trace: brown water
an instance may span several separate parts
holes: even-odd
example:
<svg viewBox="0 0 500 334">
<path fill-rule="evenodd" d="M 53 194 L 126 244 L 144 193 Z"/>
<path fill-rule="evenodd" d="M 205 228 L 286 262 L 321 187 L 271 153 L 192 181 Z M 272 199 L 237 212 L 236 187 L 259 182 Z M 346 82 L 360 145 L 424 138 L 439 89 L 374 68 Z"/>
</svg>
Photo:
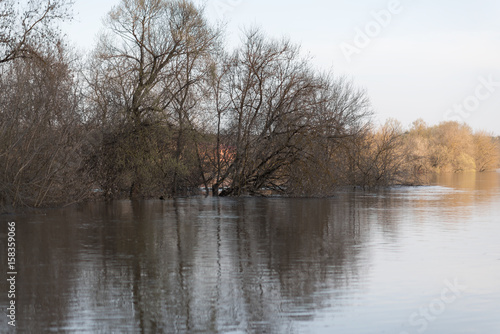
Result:
<svg viewBox="0 0 500 334">
<path fill-rule="evenodd" d="M 385 333 L 403 334 L 424 333 L 500 333 L 500 173 L 440 176 L 433 187 L 395 188 L 383 191 L 343 193 L 332 199 L 243 198 L 239 199 L 194 198 L 160 201 L 97 203 L 21 216 L 0 216 L 0 266 L 5 278 L 7 265 L 7 221 L 15 220 L 17 229 L 16 326 L 18 333 Z M 0 281 L 0 333 L 9 332 L 7 313 L 7 282 L 3 277 Z"/>
</svg>

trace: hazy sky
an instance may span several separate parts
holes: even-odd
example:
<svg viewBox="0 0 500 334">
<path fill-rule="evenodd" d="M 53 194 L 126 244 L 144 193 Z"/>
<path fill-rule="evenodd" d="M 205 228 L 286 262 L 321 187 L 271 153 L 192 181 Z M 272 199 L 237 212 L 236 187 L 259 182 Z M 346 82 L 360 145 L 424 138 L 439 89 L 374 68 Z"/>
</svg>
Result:
<svg viewBox="0 0 500 334">
<path fill-rule="evenodd" d="M 351 77 L 357 85 L 366 89 L 371 99 L 377 122 L 382 123 L 388 118 L 396 118 L 406 125 L 420 117 L 430 124 L 436 124 L 445 120 L 465 121 L 477 130 L 481 129 L 500 134 L 500 1 L 496 0 L 349 0 L 270 1 L 258 0 L 206 0 L 206 13 L 212 21 L 222 20 L 227 23 L 227 38 L 230 45 L 238 42 L 243 28 L 258 26 L 271 37 L 286 36 L 301 46 L 304 54 L 312 56 L 314 64 L 320 68 Z M 119 0 L 75 0 L 75 21 L 64 29 L 70 38 L 79 48 L 90 49 L 102 24 L 102 19 L 113 5 L 119 4 Z"/>
</svg>

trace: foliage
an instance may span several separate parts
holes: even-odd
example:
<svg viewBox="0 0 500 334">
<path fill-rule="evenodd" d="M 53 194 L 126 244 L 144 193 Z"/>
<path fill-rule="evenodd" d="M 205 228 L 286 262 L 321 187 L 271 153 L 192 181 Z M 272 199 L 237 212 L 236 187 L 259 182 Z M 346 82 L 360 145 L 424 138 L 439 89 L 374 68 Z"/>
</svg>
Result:
<svg viewBox="0 0 500 334">
<path fill-rule="evenodd" d="M 441 123 L 435 126 L 429 127 L 420 121 L 420 125 L 412 128 L 408 134 L 409 137 L 413 143 L 409 150 L 422 158 L 423 164 L 419 166 L 419 169 L 425 172 L 453 172 L 474 171 L 481 172 L 498 168 L 499 164 L 499 156 L 498 145 L 495 141 L 492 135 L 481 131 L 474 133 L 469 126 L 454 121 Z"/>
</svg>

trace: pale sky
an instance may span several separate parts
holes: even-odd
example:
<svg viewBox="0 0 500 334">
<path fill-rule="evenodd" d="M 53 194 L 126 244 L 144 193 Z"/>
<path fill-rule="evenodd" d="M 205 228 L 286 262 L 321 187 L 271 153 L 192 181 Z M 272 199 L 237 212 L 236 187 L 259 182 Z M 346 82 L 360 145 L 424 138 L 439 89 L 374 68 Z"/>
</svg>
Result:
<svg viewBox="0 0 500 334">
<path fill-rule="evenodd" d="M 358 87 L 365 88 L 371 100 L 377 122 L 382 123 L 388 118 L 397 118 L 407 127 L 418 118 L 422 118 L 431 125 L 447 120 L 465 121 L 475 130 L 486 130 L 500 136 L 500 0 L 312 0 L 306 1 L 290 0 L 286 1 L 242 0 L 206 0 L 206 12 L 211 21 L 224 20 L 227 24 L 227 39 L 229 45 L 236 44 L 244 27 L 260 27 L 270 37 L 286 36 L 293 42 L 301 45 L 303 53 L 312 57 L 316 67 L 350 77 Z M 90 49 L 94 44 L 96 36 L 102 27 L 102 18 L 120 0 L 75 0 L 75 22 L 62 27 L 72 42 L 81 49 Z"/>
</svg>

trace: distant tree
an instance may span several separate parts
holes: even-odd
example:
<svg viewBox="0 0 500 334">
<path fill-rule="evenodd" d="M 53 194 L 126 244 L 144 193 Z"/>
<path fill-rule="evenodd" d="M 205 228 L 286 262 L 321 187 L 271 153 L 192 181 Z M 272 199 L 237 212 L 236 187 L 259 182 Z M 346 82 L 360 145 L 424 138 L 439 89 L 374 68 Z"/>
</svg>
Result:
<svg viewBox="0 0 500 334">
<path fill-rule="evenodd" d="M 431 128 L 431 148 L 430 157 L 432 167 L 439 171 L 448 171 L 452 172 L 469 171 L 475 170 L 474 151 L 471 128 L 467 125 L 452 121 L 442 123 Z"/>
<path fill-rule="evenodd" d="M 410 129 L 405 136 L 405 145 L 408 158 L 413 167 L 415 177 L 422 176 L 432 171 L 430 160 L 431 148 L 431 132 L 429 126 L 421 119 L 417 119 L 412 125 Z"/>
<path fill-rule="evenodd" d="M 474 151 L 474 156 L 476 168 L 477 171 L 481 172 L 498 168 L 500 160 L 499 146 L 492 134 L 488 133 L 484 131 L 481 131 L 474 133 L 473 137 Z"/>
<path fill-rule="evenodd" d="M 473 133 L 471 128 L 468 125 L 455 122 L 444 122 L 435 126 L 429 127 L 421 120 L 416 120 L 407 135 L 408 154 L 414 158 L 415 166 L 420 173 L 434 172 L 448 172 L 475 171 L 481 172 L 487 170 L 497 168 L 499 161 L 499 151 L 498 144 L 493 136 L 483 131 Z"/>
<path fill-rule="evenodd" d="M 409 144 L 408 135 L 404 133 L 401 125 L 398 121 L 391 119 L 378 129 L 368 128 L 362 134 L 346 141 L 337 155 L 337 160 L 341 166 L 341 174 L 344 184 L 366 188 L 379 187 L 402 184 L 416 184 L 420 183 L 419 171 L 416 167 L 418 164 L 418 159 L 411 152 L 412 148 Z"/>
</svg>

